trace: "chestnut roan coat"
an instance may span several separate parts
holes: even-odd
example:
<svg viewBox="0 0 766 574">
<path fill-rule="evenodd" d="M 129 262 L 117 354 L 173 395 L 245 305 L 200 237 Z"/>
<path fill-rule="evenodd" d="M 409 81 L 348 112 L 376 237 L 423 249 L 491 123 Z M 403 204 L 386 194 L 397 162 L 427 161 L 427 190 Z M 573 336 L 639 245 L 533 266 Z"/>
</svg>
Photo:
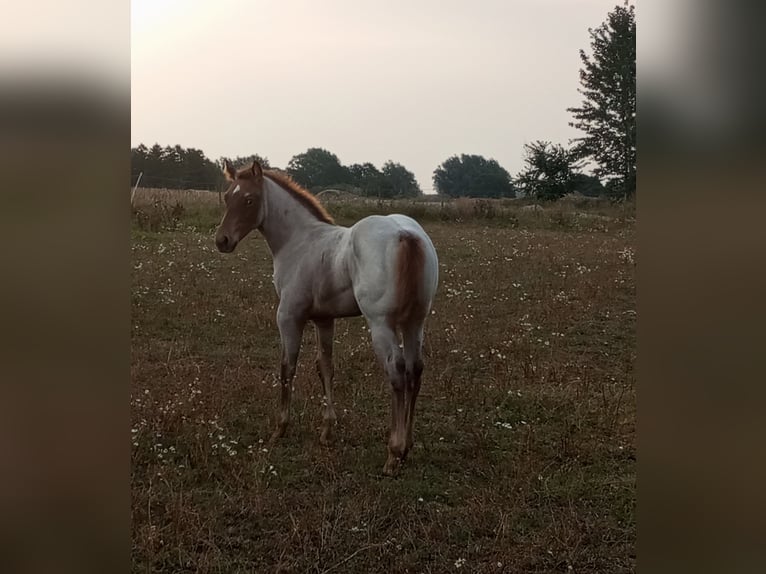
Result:
<svg viewBox="0 0 766 574">
<path fill-rule="evenodd" d="M 330 444 L 336 417 L 332 399 L 334 319 L 363 315 L 369 326 L 374 350 L 383 367 L 392 392 L 392 418 L 385 473 L 394 474 L 413 446 L 413 418 L 423 370 L 422 350 L 424 323 L 430 311 L 438 281 L 438 256 L 429 237 L 417 222 L 405 215 L 369 216 L 348 228 L 337 225 L 314 197 L 286 175 L 273 171 L 264 171 L 257 162 L 237 171 L 226 161 L 223 169 L 230 183 L 225 195 L 226 212 L 216 233 L 216 245 L 221 252 L 228 253 L 254 228 L 264 236 L 273 257 L 274 271 L 273 279 L 278 297 L 277 323 L 281 339 L 281 401 L 274 438 L 282 437 L 288 424 L 293 380 L 304 327 L 309 320 L 315 324 L 318 352 L 316 363 L 324 394 L 321 443 Z"/>
</svg>

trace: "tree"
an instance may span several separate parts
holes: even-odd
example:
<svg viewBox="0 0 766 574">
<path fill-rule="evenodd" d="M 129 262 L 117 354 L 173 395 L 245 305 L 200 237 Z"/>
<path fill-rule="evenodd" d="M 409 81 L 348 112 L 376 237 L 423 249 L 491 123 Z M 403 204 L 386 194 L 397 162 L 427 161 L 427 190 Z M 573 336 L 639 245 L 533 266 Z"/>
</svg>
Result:
<svg viewBox="0 0 766 574">
<path fill-rule="evenodd" d="M 413 173 L 408 170 L 401 164 L 389 160 L 383 165 L 382 174 L 389 183 L 395 197 L 416 197 L 422 195 L 422 192 Z"/>
<path fill-rule="evenodd" d="M 350 178 L 350 183 L 359 189 L 360 193 L 364 195 L 376 195 L 372 192 L 377 188 L 382 177 L 382 173 L 378 170 L 374 164 L 367 162 L 362 164 L 352 164 L 347 168 Z"/>
<path fill-rule="evenodd" d="M 555 145 L 545 141 L 536 141 L 524 146 L 525 154 L 525 168 L 517 175 L 515 183 L 527 196 L 542 200 L 555 200 L 574 191 L 577 183 L 575 169 L 579 167 L 576 163 L 574 155 L 560 145 Z"/>
<path fill-rule="evenodd" d="M 218 163 L 222 165 L 224 160 L 228 160 L 231 165 L 235 167 L 250 166 L 255 160 L 259 163 L 263 169 L 273 169 L 269 162 L 268 158 L 260 156 L 258 153 L 245 156 L 238 156 L 234 158 L 224 156 L 220 158 Z"/>
<path fill-rule="evenodd" d="M 599 179 L 598 177 L 582 173 L 575 173 L 573 179 L 573 191 L 589 197 L 603 197 L 608 192 Z"/>
<path fill-rule="evenodd" d="M 514 187 L 509 173 L 493 159 L 486 160 L 483 156 L 462 154 L 461 156 L 452 156 L 434 170 L 433 183 L 438 193 L 452 197 L 515 197 Z"/>
<path fill-rule="evenodd" d="M 592 57 L 581 50 L 579 54 L 584 67 L 580 70 L 581 93 L 585 98 L 580 108 L 568 108 L 575 120 L 569 124 L 585 132 L 584 136 L 573 140 L 576 144 L 574 151 L 582 158 L 591 158 L 597 165 L 595 175 L 609 179 L 607 186 L 621 196 L 630 196 L 635 193 L 636 181 L 636 30 L 634 6 L 617 6 L 609 13 L 606 21 L 595 30 L 590 29 Z"/>
<path fill-rule="evenodd" d="M 164 149 L 156 142 L 147 152 L 145 167 L 146 171 L 145 176 L 148 180 L 143 183 L 146 187 L 166 187 L 168 182 L 165 177 L 164 160 Z"/>
<path fill-rule="evenodd" d="M 140 144 L 135 148 L 131 148 L 131 183 L 135 182 L 140 172 L 144 173 L 141 180 L 141 185 L 145 187 L 155 187 L 185 189 L 215 189 L 221 181 L 220 167 L 207 158 L 201 150 L 192 148 L 186 149 L 179 145 L 162 147 L 158 143 L 147 149 L 146 145 Z"/>
<path fill-rule="evenodd" d="M 398 163 L 388 161 L 383 166 L 382 172 L 373 163 L 351 164 L 347 169 L 350 175 L 350 181 L 363 195 L 383 198 L 404 197 L 416 197 L 422 193 L 416 181 L 414 174 Z"/>
<path fill-rule="evenodd" d="M 343 166 L 336 155 L 321 148 L 309 148 L 306 152 L 293 156 L 287 166 L 287 171 L 297 182 L 306 187 L 313 190 L 323 187 L 339 184 L 351 183 L 351 176 L 348 169 Z"/>
<path fill-rule="evenodd" d="M 523 191 L 526 196 L 542 200 L 555 200 L 571 193 L 578 193 L 592 197 L 604 196 L 605 189 L 598 177 L 578 172 L 582 167 L 582 162 L 578 161 L 576 154 L 560 145 L 540 140 L 524 145 L 525 153 L 525 167 L 516 177 L 515 182 L 518 188 Z"/>
<path fill-rule="evenodd" d="M 146 163 L 148 152 L 147 148 L 144 144 L 140 144 L 135 148 L 131 148 L 131 186 L 137 181 L 140 174 L 146 171 Z"/>
<path fill-rule="evenodd" d="M 184 187 L 202 189 L 209 189 L 213 187 L 223 178 L 220 167 L 206 157 L 201 150 L 194 148 L 187 148 L 185 155 L 183 169 L 183 177 Z"/>
</svg>

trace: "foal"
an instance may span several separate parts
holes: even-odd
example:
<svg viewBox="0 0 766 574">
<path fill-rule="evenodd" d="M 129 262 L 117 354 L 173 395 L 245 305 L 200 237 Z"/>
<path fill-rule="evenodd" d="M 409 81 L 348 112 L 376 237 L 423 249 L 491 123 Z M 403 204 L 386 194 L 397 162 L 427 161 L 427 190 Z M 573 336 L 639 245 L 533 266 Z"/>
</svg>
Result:
<svg viewBox="0 0 766 574">
<path fill-rule="evenodd" d="M 231 184 L 225 194 L 226 211 L 216 234 L 216 245 L 221 252 L 230 253 L 251 230 L 256 229 L 264 236 L 273 257 L 274 269 L 273 280 L 279 300 L 277 322 L 281 340 L 281 400 L 275 439 L 283 435 L 288 424 L 292 385 L 304 327 L 309 320 L 315 324 L 318 352 L 316 366 L 323 388 L 324 399 L 321 444 L 330 444 L 336 418 L 332 400 L 334 318 L 364 315 L 370 329 L 374 350 L 384 369 L 392 390 L 392 418 L 385 474 L 393 474 L 412 448 L 414 410 L 423 371 L 422 348 L 424 323 L 432 304 L 438 281 L 438 262 L 433 243 L 418 223 L 405 215 L 368 216 L 349 228 L 338 226 L 314 197 L 286 175 L 273 171 L 263 171 L 258 161 L 237 172 L 226 160 L 223 170 Z M 400 347 L 397 331 L 401 332 L 403 346 Z"/>
</svg>

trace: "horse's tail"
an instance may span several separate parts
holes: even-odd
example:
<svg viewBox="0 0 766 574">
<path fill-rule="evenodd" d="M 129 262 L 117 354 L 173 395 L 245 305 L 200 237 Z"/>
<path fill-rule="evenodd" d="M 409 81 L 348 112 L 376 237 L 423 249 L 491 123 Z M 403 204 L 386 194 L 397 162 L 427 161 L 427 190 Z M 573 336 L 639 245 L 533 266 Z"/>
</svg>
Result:
<svg viewBox="0 0 766 574">
<path fill-rule="evenodd" d="M 408 325 L 417 320 L 423 320 L 427 311 L 427 306 L 423 296 L 423 282 L 425 262 L 425 254 L 422 242 L 418 237 L 408 232 L 402 231 L 399 235 L 396 269 L 396 298 L 394 311 L 392 315 L 392 322 L 394 326 Z"/>
</svg>

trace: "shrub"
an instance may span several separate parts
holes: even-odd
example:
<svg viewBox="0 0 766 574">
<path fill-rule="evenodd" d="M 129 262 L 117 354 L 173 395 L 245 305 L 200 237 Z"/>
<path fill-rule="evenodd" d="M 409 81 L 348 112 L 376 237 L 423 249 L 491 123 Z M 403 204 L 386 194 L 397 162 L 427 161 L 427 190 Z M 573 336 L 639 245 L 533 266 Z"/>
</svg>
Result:
<svg viewBox="0 0 766 574">
<path fill-rule="evenodd" d="M 172 205 L 162 199 L 155 199 L 150 206 L 133 207 L 132 212 L 133 218 L 139 229 L 151 231 L 172 230 L 177 228 L 185 212 L 185 208 L 180 201 L 175 201 Z"/>
</svg>

